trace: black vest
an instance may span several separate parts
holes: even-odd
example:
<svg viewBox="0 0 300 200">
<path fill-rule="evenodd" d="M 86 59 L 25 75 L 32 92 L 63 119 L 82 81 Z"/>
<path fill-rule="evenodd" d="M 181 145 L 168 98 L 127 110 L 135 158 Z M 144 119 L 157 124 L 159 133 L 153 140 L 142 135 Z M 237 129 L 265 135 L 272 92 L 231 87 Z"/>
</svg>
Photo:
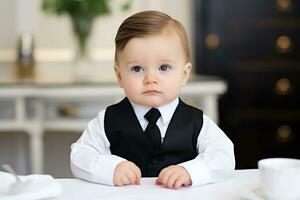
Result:
<svg viewBox="0 0 300 200">
<path fill-rule="evenodd" d="M 141 170 L 143 177 L 156 177 L 162 169 L 168 166 L 177 164 L 194 159 L 198 155 L 196 146 L 198 137 L 203 123 L 203 115 L 202 111 L 186 104 L 180 100 L 167 129 L 165 137 L 160 150 L 153 150 L 144 133 L 140 124 L 128 99 L 124 98 L 121 102 L 110 106 L 106 109 L 104 120 L 104 126 L 106 135 L 110 143 L 111 154 L 119 156 L 135 163 Z"/>
</svg>

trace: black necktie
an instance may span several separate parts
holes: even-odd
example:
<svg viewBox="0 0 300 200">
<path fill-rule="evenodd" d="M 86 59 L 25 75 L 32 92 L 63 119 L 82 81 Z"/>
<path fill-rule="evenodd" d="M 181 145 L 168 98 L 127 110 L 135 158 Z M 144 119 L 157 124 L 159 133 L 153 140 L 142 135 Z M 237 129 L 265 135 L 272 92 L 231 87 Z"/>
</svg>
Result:
<svg viewBox="0 0 300 200">
<path fill-rule="evenodd" d="M 158 109 L 154 108 L 151 108 L 145 115 L 144 117 L 148 120 L 149 123 L 145 130 L 145 133 L 147 137 L 152 145 L 155 151 L 159 149 L 161 145 L 161 136 L 160 131 L 157 125 L 156 124 L 157 121 L 161 115 Z"/>
</svg>

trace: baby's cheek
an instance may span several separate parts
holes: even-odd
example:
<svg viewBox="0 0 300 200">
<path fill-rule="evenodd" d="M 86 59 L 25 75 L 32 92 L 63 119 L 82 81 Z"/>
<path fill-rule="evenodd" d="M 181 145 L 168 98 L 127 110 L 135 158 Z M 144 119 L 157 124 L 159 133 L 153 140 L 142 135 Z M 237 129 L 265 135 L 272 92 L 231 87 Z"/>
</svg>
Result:
<svg viewBox="0 0 300 200">
<path fill-rule="evenodd" d="M 170 98 L 177 97 L 181 89 L 181 86 L 179 86 L 175 84 L 170 84 L 170 86 L 167 91 L 168 92 L 168 96 L 172 97 Z"/>
</svg>

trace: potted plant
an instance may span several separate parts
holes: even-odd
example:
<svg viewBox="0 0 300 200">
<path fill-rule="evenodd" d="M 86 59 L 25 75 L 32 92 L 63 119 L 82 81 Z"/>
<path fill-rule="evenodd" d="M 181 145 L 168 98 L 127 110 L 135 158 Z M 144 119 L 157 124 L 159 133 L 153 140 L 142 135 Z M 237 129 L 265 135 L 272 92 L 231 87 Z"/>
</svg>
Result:
<svg viewBox="0 0 300 200">
<path fill-rule="evenodd" d="M 42 9 L 47 12 L 53 14 L 62 15 L 66 14 L 69 16 L 72 23 L 73 31 L 77 40 L 79 48 L 79 53 L 80 58 L 86 54 L 86 44 L 89 37 L 91 33 L 93 24 L 96 18 L 100 16 L 110 14 L 111 10 L 109 6 L 109 0 L 43 0 L 42 5 Z M 128 10 L 130 6 L 131 1 L 129 0 L 122 5 L 122 10 Z"/>
</svg>

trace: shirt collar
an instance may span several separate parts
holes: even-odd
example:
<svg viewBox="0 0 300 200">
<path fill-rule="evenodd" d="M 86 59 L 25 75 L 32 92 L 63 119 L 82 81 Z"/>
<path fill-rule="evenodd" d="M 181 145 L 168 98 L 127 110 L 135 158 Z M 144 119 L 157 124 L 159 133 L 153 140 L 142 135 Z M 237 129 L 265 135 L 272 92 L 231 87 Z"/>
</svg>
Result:
<svg viewBox="0 0 300 200">
<path fill-rule="evenodd" d="M 169 123 L 172 117 L 174 112 L 178 105 L 180 99 L 176 98 L 174 100 L 169 103 L 166 104 L 156 108 L 159 109 L 159 110 L 161 114 L 162 122 L 165 124 Z M 141 121 L 144 117 L 144 116 L 151 108 L 152 107 L 147 107 L 136 104 L 130 101 L 131 104 L 133 108 L 138 120 Z"/>
</svg>

